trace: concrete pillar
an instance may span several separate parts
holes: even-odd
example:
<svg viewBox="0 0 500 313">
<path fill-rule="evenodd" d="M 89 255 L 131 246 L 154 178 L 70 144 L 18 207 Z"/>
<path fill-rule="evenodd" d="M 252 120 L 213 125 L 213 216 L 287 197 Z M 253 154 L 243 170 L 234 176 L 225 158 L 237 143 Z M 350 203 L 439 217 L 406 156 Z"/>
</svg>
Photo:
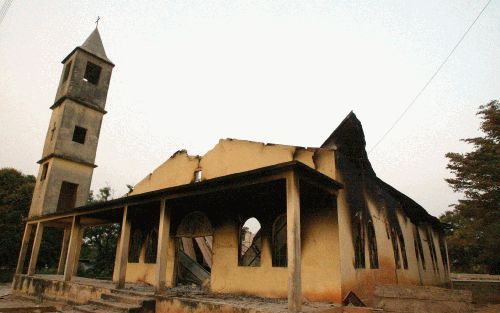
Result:
<svg viewBox="0 0 500 313">
<path fill-rule="evenodd" d="M 300 198 L 299 183 L 297 175 L 292 172 L 287 177 L 286 181 L 287 207 L 287 245 L 288 267 L 288 311 L 294 313 L 301 311 L 302 303 L 301 276 L 301 246 L 300 223 Z"/>
<path fill-rule="evenodd" d="M 40 247 L 41 241 L 43 234 L 43 224 L 39 222 L 38 221 L 35 232 L 35 237 L 33 243 L 30 261 L 27 274 L 30 276 L 35 274 L 36 266 Z"/>
<path fill-rule="evenodd" d="M 76 239 L 77 243 L 78 243 L 75 248 L 75 253 L 74 257 L 75 261 L 73 265 L 73 276 L 77 276 L 78 269 L 80 257 L 82 242 L 85 228 L 80 224 L 80 226 L 78 232 L 78 236 Z"/>
<path fill-rule="evenodd" d="M 166 278 L 167 258 L 167 253 L 170 234 L 170 209 L 166 205 L 165 200 L 161 200 L 160 213 L 159 223 L 158 240 L 157 255 L 156 266 L 156 277 L 157 279 L 155 288 L 158 292 L 165 289 Z"/>
<path fill-rule="evenodd" d="M 26 255 L 29 243 L 32 230 L 34 225 L 32 224 L 26 224 L 19 254 L 18 259 L 16 270 L 15 274 L 21 274 L 23 270 Z"/>
<path fill-rule="evenodd" d="M 112 281 L 115 283 L 118 283 L 119 277 L 119 263 L 120 257 L 119 259 L 120 251 L 120 245 L 121 227 L 120 229 L 120 234 L 118 234 L 117 243 L 116 241 L 116 246 L 115 259 L 113 273 Z"/>
<path fill-rule="evenodd" d="M 66 227 L 65 229 L 64 227 L 64 232 L 61 249 L 59 262 L 58 265 L 57 274 L 60 275 L 64 274 L 64 270 L 69 243 L 70 236 L 71 232 L 71 228 Z"/>
<path fill-rule="evenodd" d="M 131 224 L 128 218 L 128 206 L 125 206 L 123 212 L 123 216 L 121 228 L 121 232 L 119 244 L 119 255 L 115 256 L 118 258 L 118 269 L 117 267 L 118 275 L 117 288 L 121 288 L 125 287 L 126 271 L 128 261 L 129 247 L 130 240 Z"/>
<path fill-rule="evenodd" d="M 64 269 L 64 281 L 70 281 L 74 274 L 74 268 L 78 266 L 79 258 L 79 252 L 81 245 L 81 239 L 80 232 L 81 234 L 80 216 L 74 216 L 71 227 L 71 232 L 69 241 L 68 250 L 66 257 L 66 263 Z"/>
</svg>

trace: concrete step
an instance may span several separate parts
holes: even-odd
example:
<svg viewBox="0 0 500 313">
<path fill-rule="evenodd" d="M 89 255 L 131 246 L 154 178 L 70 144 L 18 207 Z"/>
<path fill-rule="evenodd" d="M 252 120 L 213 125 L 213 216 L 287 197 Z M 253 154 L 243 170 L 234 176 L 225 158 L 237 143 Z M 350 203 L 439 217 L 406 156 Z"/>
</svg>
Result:
<svg viewBox="0 0 500 313">
<path fill-rule="evenodd" d="M 89 304 L 97 306 L 106 309 L 120 312 L 129 313 L 138 313 L 141 311 L 142 307 L 141 305 L 126 303 L 113 301 L 111 300 L 95 299 L 97 300 L 91 300 L 90 299 Z"/>
<path fill-rule="evenodd" d="M 108 308 L 104 308 L 100 306 L 92 304 L 85 304 L 87 305 L 82 305 L 73 307 L 73 310 L 67 312 L 70 313 L 76 312 L 91 313 L 119 313 L 123 311 L 119 311 L 111 310 Z"/>
<path fill-rule="evenodd" d="M 375 287 L 374 300 L 374 306 L 378 308 L 382 308 L 384 312 L 399 313 L 418 313 L 422 312 L 431 313 L 467 313 L 472 312 L 473 308 L 471 303 L 472 299 L 470 292 L 429 286 L 410 286 L 388 285 L 381 285 Z"/>
<path fill-rule="evenodd" d="M 114 294 L 118 294 L 128 296 L 148 297 L 153 298 L 154 292 L 155 291 L 143 291 L 124 289 L 110 289 L 111 293 Z"/>
<path fill-rule="evenodd" d="M 103 300 L 109 300 L 114 302 L 118 302 L 131 304 L 135 305 L 142 306 L 147 302 L 155 302 L 155 298 L 151 297 L 132 295 L 133 294 L 112 293 L 108 294 L 104 293 L 100 295 Z"/>
<path fill-rule="evenodd" d="M 359 307 L 349 306 L 346 306 L 342 307 L 342 313 L 381 313 L 385 312 L 381 309 L 379 309 L 368 307 Z"/>
</svg>

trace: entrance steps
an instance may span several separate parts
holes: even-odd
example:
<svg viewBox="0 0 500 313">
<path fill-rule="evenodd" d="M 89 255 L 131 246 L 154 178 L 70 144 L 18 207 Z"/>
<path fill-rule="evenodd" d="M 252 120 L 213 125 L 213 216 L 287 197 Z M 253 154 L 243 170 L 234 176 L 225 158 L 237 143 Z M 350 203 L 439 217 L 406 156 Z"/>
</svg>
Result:
<svg viewBox="0 0 500 313">
<path fill-rule="evenodd" d="M 90 313 L 103 313 L 107 312 L 120 313 L 154 313 L 155 309 L 156 299 L 144 293 L 122 290 L 111 289 L 108 293 L 102 293 L 100 299 L 91 300 L 86 304 L 73 307 L 73 310 L 77 312 Z"/>
<path fill-rule="evenodd" d="M 469 313 L 473 311 L 472 300 L 472 295 L 470 291 L 449 289 L 429 286 L 412 286 L 390 285 L 380 285 L 375 287 L 374 300 L 374 307 L 383 309 L 385 313 L 419 313 L 423 312 L 428 313 Z"/>
</svg>

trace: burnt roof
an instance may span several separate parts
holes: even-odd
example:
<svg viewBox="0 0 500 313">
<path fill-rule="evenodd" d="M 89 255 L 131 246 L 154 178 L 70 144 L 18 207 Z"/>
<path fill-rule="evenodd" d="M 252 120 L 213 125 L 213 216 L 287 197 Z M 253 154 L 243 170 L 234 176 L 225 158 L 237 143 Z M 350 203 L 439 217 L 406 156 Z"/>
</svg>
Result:
<svg viewBox="0 0 500 313">
<path fill-rule="evenodd" d="M 376 184 L 398 202 L 403 210 L 412 221 L 417 222 L 428 222 L 437 227 L 442 226 L 438 219 L 430 214 L 420 205 L 412 199 L 385 182 L 377 176 L 368 158 L 366 150 L 366 143 L 363 129 L 360 121 L 352 110 L 325 141 L 321 147 L 328 148 L 336 146 L 338 154 L 342 154 L 344 158 L 351 161 L 351 165 L 368 177 L 373 179 Z"/>
</svg>

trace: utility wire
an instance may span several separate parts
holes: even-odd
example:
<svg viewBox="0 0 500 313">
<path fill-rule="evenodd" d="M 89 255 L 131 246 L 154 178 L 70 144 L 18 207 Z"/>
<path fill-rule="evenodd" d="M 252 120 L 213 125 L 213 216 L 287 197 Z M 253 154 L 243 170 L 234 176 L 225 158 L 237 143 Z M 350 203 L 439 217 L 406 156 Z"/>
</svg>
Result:
<svg viewBox="0 0 500 313">
<path fill-rule="evenodd" d="M 13 1 L 14 0 L 5 0 L 3 4 L 0 9 L 0 26 L 9 8 Z"/>
<path fill-rule="evenodd" d="M 413 99 L 407 106 L 400 116 L 396 120 L 392 125 L 376 143 L 369 151 L 370 154 L 385 138 L 394 128 L 414 104 L 429 85 L 438 74 L 447 62 L 452 55 L 462 42 L 472 28 L 492 1 L 493 0 L 489 0 L 486 4 L 469 27 L 467 28 L 465 32 L 450 52 L 434 73 Z"/>
</svg>

